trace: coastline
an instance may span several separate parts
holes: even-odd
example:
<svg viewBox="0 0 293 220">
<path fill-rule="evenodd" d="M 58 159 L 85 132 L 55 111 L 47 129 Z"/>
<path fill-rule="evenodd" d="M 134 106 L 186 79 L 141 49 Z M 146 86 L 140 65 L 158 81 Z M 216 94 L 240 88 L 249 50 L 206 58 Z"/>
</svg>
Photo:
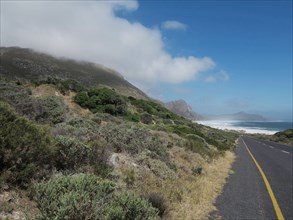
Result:
<svg viewBox="0 0 293 220">
<path fill-rule="evenodd" d="M 193 121 L 196 123 L 214 128 L 222 130 L 231 131 L 235 131 L 240 133 L 251 134 L 259 134 L 272 135 L 280 131 L 278 130 L 270 130 L 262 128 L 254 127 L 249 127 L 235 126 L 234 124 L 239 122 L 237 121 L 220 121 L 212 120 L 210 121 Z"/>
</svg>

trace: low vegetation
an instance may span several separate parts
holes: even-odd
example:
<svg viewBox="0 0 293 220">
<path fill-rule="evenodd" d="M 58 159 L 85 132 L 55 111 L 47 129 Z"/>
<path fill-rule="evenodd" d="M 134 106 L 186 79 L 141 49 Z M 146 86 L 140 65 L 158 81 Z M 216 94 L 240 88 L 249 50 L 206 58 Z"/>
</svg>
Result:
<svg viewBox="0 0 293 220">
<path fill-rule="evenodd" d="M 158 210 L 151 205 L 148 201 L 131 192 L 127 191 L 121 192 L 113 182 L 99 179 L 94 175 L 78 174 L 73 175 L 59 175 L 52 178 L 48 181 L 41 182 L 35 185 L 31 195 L 37 203 L 40 213 L 34 218 L 39 219 L 118 219 L 150 219 L 157 216 Z"/>
<path fill-rule="evenodd" d="M 1 173 L 0 180 L 0 185 L 17 185 L 21 187 L 26 187 L 34 179 L 40 179 L 47 175 L 47 170 L 45 166 L 51 163 L 51 161 L 54 150 L 51 135 L 50 137 L 48 127 L 37 125 L 25 118 L 17 115 L 6 103 L 0 101 L 0 120 L 1 124 L 0 131 L 0 146 L 1 144 L 0 152 L 0 169 Z"/>
<path fill-rule="evenodd" d="M 102 88 L 100 89 L 91 89 L 88 91 L 84 91 L 77 93 L 74 99 L 76 103 L 83 107 L 89 108 L 92 112 L 96 113 L 97 112 L 108 113 L 112 115 L 125 115 L 126 113 L 126 103 L 122 97 L 117 94 L 114 90 L 107 88 Z"/>
<path fill-rule="evenodd" d="M 288 129 L 283 131 L 275 133 L 274 135 L 263 135 L 259 134 L 253 135 L 254 137 L 265 140 L 270 141 L 286 144 L 292 146 L 293 146 L 293 129 Z"/>
<path fill-rule="evenodd" d="M 226 160 L 227 151 L 233 150 L 237 134 L 221 131 L 196 124 L 171 112 L 156 102 L 123 96 L 111 88 L 91 88 L 84 87 L 76 81 L 67 79 L 47 78 L 49 79 L 31 82 L 0 79 L 0 172 L 0 194 L 14 191 L 21 192 L 22 197 L 35 208 L 28 211 L 8 201 L 4 202 L 6 208 L 0 208 L 0 218 L 11 216 L 14 209 L 18 209 L 31 219 L 179 219 L 178 213 L 190 220 L 192 216 L 186 213 L 191 206 L 199 207 L 206 196 L 194 193 L 201 187 L 200 181 L 207 178 L 209 180 L 214 177 L 208 165 L 217 164 Z M 228 174 L 226 164 L 223 173 L 219 172 L 218 178 L 224 180 Z M 217 187 L 208 198 L 212 200 L 216 196 Z M 50 93 L 43 92 L 35 93 L 44 88 L 50 88 Z M 199 196 L 197 201 L 189 199 L 191 191 L 193 196 Z M 88 109 L 87 113 L 79 113 L 76 109 Z M 197 217 L 202 217 L 207 214 L 198 213 Z M 74 109 L 76 114 L 68 114 Z"/>
</svg>

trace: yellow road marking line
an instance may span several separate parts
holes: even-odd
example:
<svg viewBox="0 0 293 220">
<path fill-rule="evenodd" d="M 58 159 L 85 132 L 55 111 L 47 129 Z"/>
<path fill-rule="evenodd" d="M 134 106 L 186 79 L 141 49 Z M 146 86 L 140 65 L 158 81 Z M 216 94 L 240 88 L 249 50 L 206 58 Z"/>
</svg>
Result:
<svg viewBox="0 0 293 220">
<path fill-rule="evenodd" d="M 280 208 L 276 199 L 273 192 L 268 180 L 265 175 L 263 171 L 258 163 L 251 152 L 246 144 L 242 138 L 242 140 L 248 152 L 255 163 L 264 181 L 270 197 L 272 201 L 274 207 L 278 220 L 284 220 L 284 218 Z"/>
</svg>

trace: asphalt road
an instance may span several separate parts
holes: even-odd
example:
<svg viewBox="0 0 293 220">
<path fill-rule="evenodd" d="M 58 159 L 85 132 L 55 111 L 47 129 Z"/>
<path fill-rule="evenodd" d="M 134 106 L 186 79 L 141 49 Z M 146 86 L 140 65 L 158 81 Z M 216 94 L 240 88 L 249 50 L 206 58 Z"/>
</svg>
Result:
<svg viewBox="0 0 293 220">
<path fill-rule="evenodd" d="M 258 140 L 247 137 L 240 138 L 238 146 L 236 150 L 237 158 L 232 167 L 233 172 L 228 179 L 222 194 L 216 200 L 215 205 L 219 211 L 210 214 L 210 219 L 216 219 L 220 217 L 223 219 L 266 219 L 278 219 L 276 212 L 276 204 L 273 206 L 272 198 L 272 194 L 269 194 L 267 187 L 261 174 L 246 147 L 246 145 L 261 168 L 268 181 L 273 193 L 278 206 L 280 207 L 279 218 L 281 213 L 285 219 L 293 219 L 293 193 L 292 189 L 293 181 L 293 173 L 292 169 L 293 165 L 293 148 L 289 146 L 279 144 L 272 142 Z"/>
</svg>

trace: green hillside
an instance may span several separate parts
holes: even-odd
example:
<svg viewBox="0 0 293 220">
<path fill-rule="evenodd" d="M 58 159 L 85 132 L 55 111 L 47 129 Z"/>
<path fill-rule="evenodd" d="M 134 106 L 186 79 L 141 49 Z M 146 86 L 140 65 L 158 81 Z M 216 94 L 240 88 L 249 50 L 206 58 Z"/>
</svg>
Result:
<svg viewBox="0 0 293 220">
<path fill-rule="evenodd" d="M 217 185 L 223 182 L 227 175 L 229 166 L 223 166 L 234 148 L 238 134 L 214 129 L 197 124 L 175 114 L 156 102 L 151 101 L 141 92 L 119 76 L 98 70 L 92 64 L 61 60 L 25 49 L 13 48 L 1 48 L 0 109 L 0 194 L 3 195 L 0 200 L 0 218 L 15 218 L 15 210 L 26 219 L 177 219 L 202 206 L 202 202 L 208 200 L 210 204 L 222 185 Z M 140 96 L 124 95 L 127 90 L 135 91 Z M 98 86 L 92 80 L 99 82 L 107 87 Z M 125 93 L 118 91 L 121 86 L 125 89 Z M 207 186 L 209 191 L 201 191 Z"/>
</svg>

